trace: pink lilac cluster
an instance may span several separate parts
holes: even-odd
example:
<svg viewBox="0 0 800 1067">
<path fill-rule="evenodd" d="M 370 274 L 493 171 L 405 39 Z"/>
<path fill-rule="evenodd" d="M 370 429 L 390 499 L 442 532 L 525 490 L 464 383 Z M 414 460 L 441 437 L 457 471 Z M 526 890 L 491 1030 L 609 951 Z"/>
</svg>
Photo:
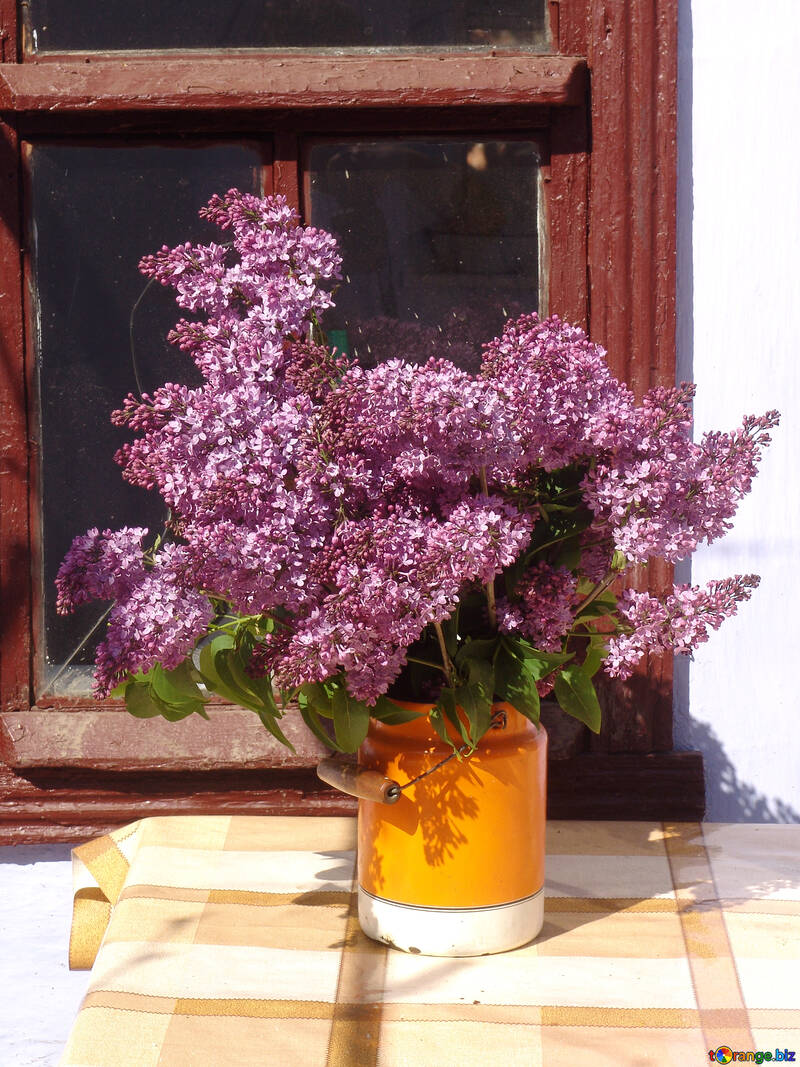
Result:
<svg viewBox="0 0 800 1067">
<path fill-rule="evenodd" d="M 646 652 L 673 651 L 687 656 L 700 644 L 708 640 L 710 629 L 717 630 L 725 619 L 735 615 L 741 602 L 748 600 L 759 583 L 759 576 L 750 574 L 710 582 L 705 588 L 686 584 L 675 586 L 673 593 L 661 600 L 646 593 L 628 589 L 621 594 L 617 612 L 630 631 L 611 638 L 604 666 L 607 673 L 613 677 L 628 678 Z"/>
<path fill-rule="evenodd" d="M 509 633 L 522 633 L 540 650 L 548 652 L 561 651 L 564 637 L 572 628 L 577 604 L 580 599 L 577 595 L 577 577 L 571 570 L 560 566 L 554 567 L 544 561 L 528 568 L 525 579 L 517 589 L 513 603 L 503 597 L 498 601 L 497 608 L 499 630 Z"/>
<path fill-rule="evenodd" d="M 320 482 L 345 495 L 350 512 L 376 509 L 400 501 L 425 509 L 451 504 L 469 494 L 470 480 L 482 468 L 510 462 L 514 447 L 508 412 L 496 390 L 484 380 L 473 377 L 446 360 L 432 359 L 419 366 L 395 359 L 368 370 L 353 365 L 323 403 L 320 414 L 321 453 L 326 467 L 320 470 Z"/>
<path fill-rule="evenodd" d="M 441 622 L 452 614 L 466 583 L 488 581 L 515 559 L 530 539 L 533 521 L 498 497 L 477 496 L 459 503 L 442 522 L 431 516 L 415 517 L 402 508 L 392 508 L 386 514 L 341 522 L 315 565 L 316 577 L 329 591 L 310 614 L 296 620 L 292 631 L 282 628 L 270 637 L 258 654 L 258 663 L 285 688 L 323 679 L 344 669 L 351 695 L 371 703 L 387 689 L 405 663 L 406 650 L 430 622 Z"/>
<path fill-rule="evenodd" d="M 158 660 L 167 670 L 176 667 L 193 649 L 199 634 L 204 633 L 214 615 L 208 598 L 192 588 L 187 566 L 188 556 L 185 548 L 174 544 L 165 545 L 155 554 L 151 566 L 146 566 L 141 543 L 148 532 L 146 528 L 125 528 L 116 532 L 94 528 L 75 540 L 59 572 L 57 609 L 64 614 L 90 599 L 113 600 L 105 637 L 98 647 L 96 658 L 96 692 L 100 697 L 129 674 L 148 669 Z"/>
<path fill-rule="evenodd" d="M 687 556 L 702 542 L 711 543 L 727 531 L 740 500 L 749 492 L 761 453 L 770 440 L 768 430 L 778 423 L 777 411 L 745 419 L 743 426 L 733 433 L 706 433 L 698 444 L 691 440 L 691 402 L 695 387 L 686 383 L 674 389 L 654 388 L 645 396 L 642 405 L 631 409 L 624 425 L 618 428 L 612 447 L 587 474 L 583 484 L 584 498 L 619 549 L 630 561 L 645 562 L 655 556 L 674 562 Z"/>
<path fill-rule="evenodd" d="M 115 601 L 110 612 L 105 637 L 98 647 L 96 657 L 96 692 L 101 696 L 136 671 L 146 671 L 157 661 L 167 670 L 176 668 L 193 650 L 199 635 L 205 633 L 214 613 L 208 598 L 192 587 L 188 555 L 183 546 L 167 543 L 156 556 L 154 562 L 128 590 L 127 595 Z"/>
<path fill-rule="evenodd" d="M 564 324 L 555 316 L 543 321 L 532 313 L 507 323 L 502 336 L 485 346 L 481 374 L 498 391 L 510 416 L 516 447 L 513 465 L 502 465 L 497 471 L 498 476 L 506 478 L 532 466 L 550 471 L 613 448 L 634 407 L 633 395 L 627 387 L 612 376 L 601 347 L 591 342 L 580 328 Z"/>
<path fill-rule="evenodd" d="M 131 672 L 179 663 L 207 631 L 215 612 L 273 616 L 276 628 L 257 649 L 251 666 L 288 688 L 344 672 L 351 695 L 373 705 L 402 670 L 410 644 L 451 615 L 465 591 L 498 582 L 498 623 L 546 651 L 561 649 L 573 626 L 577 604 L 630 563 L 659 555 L 673 560 L 726 531 L 740 497 L 747 491 L 776 413 L 746 420 L 740 431 L 690 440 L 690 388 L 651 391 L 637 407 L 630 390 L 610 374 L 603 351 L 578 328 L 530 314 L 507 323 L 502 336 L 486 345 L 479 373 L 459 369 L 447 356 L 447 326 L 424 353 L 366 368 L 323 344 L 317 327 L 341 273 L 335 243 L 330 234 L 302 225 L 282 197 L 259 198 L 232 190 L 201 213 L 232 237 L 227 243 L 165 248 L 141 262 L 143 274 L 175 289 L 179 304 L 195 317 L 181 320 L 169 338 L 195 361 L 203 380 L 195 389 L 169 382 L 150 395 L 127 398 L 113 420 L 137 434 L 116 456 L 127 481 L 159 492 L 170 510 L 165 539 L 146 549 L 143 529 L 93 530 L 75 540 L 58 574 L 59 610 L 68 611 L 91 597 L 114 602 L 97 662 L 96 693 L 102 696 Z M 610 673 L 625 673 L 641 645 L 689 649 L 752 587 L 743 579 L 694 598 L 683 588 L 664 602 L 622 599 L 622 633 L 613 639 L 606 666 Z M 549 523 L 566 511 L 576 516 L 578 562 L 563 563 Z M 565 473 L 564 495 L 539 496 L 542 484 Z M 502 572 L 513 564 L 520 574 L 506 589 Z"/>
<path fill-rule="evenodd" d="M 143 575 L 142 541 L 149 531 L 145 528 L 126 527 L 118 531 L 91 529 L 85 534 L 74 539 L 65 562 L 60 569 L 57 584 L 57 610 L 64 615 L 79 606 L 92 600 L 123 600 Z"/>
</svg>

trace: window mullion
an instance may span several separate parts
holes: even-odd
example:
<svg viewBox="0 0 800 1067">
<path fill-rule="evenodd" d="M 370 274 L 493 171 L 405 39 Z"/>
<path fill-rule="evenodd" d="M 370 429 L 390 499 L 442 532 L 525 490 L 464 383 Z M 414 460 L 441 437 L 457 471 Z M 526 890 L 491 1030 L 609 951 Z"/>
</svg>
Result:
<svg viewBox="0 0 800 1067">
<path fill-rule="evenodd" d="M 292 130 L 277 130 L 273 137 L 274 152 L 273 173 L 273 193 L 285 196 L 289 205 L 302 214 L 302 203 L 299 138 L 298 134 Z"/>
<path fill-rule="evenodd" d="M 0 430 L 0 594 L 3 606 L 0 648 L 0 710 L 28 707 L 30 695 L 30 620 L 31 582 L 29 564 L 29 471 L 27 415 L 28 373 L 24 341 L 20 211 L 20 162 L 17 132 L 11 125 L 0 121 L 0 173 L 4 178 L 2 218 L 0 222 L 0 290 L 5 296 L 0 302 L 0 410 L 3 414 Z"/>
</svg>

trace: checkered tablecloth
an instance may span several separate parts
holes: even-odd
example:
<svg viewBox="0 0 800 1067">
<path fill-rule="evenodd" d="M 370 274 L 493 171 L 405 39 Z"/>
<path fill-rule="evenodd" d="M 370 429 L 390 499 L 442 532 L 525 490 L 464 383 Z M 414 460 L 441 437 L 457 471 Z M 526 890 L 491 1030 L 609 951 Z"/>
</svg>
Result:
<svg viewBox="0 0 800 1067">
<path fill-rule="evenodd" d="M 554 822 L 548 825 L 547 895 L 543 933 L 533 944 L 501 955 L 456 960 L 409 955 L 371 942 L 361 934 L 356 915 L 354 888 L 355 819 L 212 816 L 146 819 L 74 850 L 75 910 L 70 946 L 71 967 L 93 967 L 89 987 L 61 1062 L 64 1067 L 462 1067 L 558 1067 L 582 1061 L 597 1067 L 709 1063 L 709 1050 L 800 1050 L 800 827 L 629 823 Z"/>
</svg>

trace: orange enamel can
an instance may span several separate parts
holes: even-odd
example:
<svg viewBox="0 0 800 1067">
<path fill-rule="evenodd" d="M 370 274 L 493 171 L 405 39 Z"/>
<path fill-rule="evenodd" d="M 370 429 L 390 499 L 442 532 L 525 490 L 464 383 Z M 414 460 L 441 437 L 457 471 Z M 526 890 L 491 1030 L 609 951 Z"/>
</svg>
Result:
<svg viewBox="0 0 800 1067">
<path fill-rule="evenodd" d="M 373 721 L 359 755 L 359 764 L 397 782 L 402 790 L 399 800 L 392 805 L 366 800 L 359 801 L 358 842 L 359 916 L 363 930 L 371 937 L 410 951 L 433 955 L 466 956 L 502 951 L 528 942 L 540 932 L 543 918 L 544 854 L 547 734 L 507 704 L 496 704 L 494 710 L 501 725 L 491 728 L 468 758 L 455 758 L 434 770 L 453 750 L 437 736 L 427 716 L 397 727 Z M 411 709 L 426 713 L 430 706 L 406 704 Z"/>
</svg>

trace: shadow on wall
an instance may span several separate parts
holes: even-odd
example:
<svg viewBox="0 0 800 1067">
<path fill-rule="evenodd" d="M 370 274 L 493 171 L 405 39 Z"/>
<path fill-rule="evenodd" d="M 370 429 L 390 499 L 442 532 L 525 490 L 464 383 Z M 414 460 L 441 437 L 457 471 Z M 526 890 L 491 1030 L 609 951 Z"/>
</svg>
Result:
<svg viewBox="0 0 800 1067">
<path fill-rule="evenodd" d="M 674 682 L 676 702 L 675 727 L 677 748 L 684 750 L 698 750 L 703 754 L 707 815 L 708 821 L 721 822 L 777 823 L 800 823 L 800 812 L 779 798 L 766 796 L 750 784 L 742 780 L 718 737 L 710 725 L 693 719 L 690 714 L 678 710 L 688 706 L 689 660 L 676 656 Z"/>
</svg>

